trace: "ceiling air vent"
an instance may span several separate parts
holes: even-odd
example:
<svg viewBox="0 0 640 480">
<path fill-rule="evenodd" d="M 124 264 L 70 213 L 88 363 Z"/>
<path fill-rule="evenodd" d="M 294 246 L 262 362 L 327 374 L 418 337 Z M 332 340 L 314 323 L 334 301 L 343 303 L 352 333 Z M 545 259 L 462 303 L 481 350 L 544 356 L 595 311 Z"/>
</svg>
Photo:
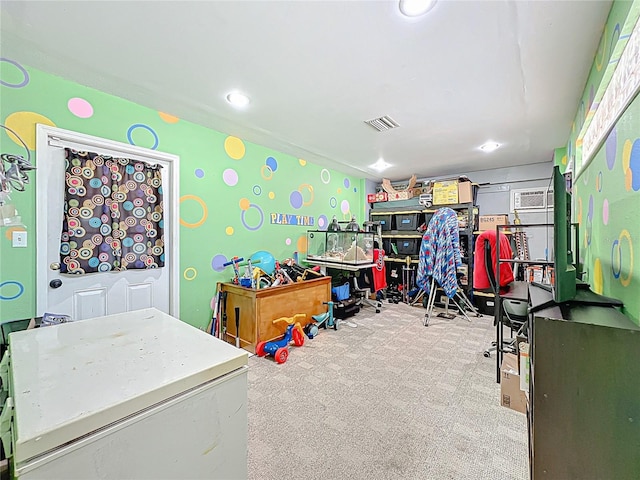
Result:
<svg viewBox="0 0 640 480">
<path fill-rule="evenodd" d="M 381 117 L 366 121 L 365 122 L 374 128 L 379 131 L 384 131 L 399 127 L 399 124 L 390 117 L 388 116 Z"/>
</svg>

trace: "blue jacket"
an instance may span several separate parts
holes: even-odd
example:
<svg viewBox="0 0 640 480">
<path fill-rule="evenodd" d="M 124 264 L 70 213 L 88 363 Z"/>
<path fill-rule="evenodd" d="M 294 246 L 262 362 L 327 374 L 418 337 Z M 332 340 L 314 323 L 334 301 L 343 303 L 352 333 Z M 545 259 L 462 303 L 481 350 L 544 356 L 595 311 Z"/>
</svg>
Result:
<svg viewBox="0 0 640 480">
<path fill-rule="evenodd" d="M 419 261 L 416 279 L 417 286 L 429 294 L 431 277 L 433 277 L 449 298 L 453 298 L 457 290 L 458 285 L 457 278 L 457 268 L 462 265 L 459 242 L 459 228 L 456 212 L 446 206 L 436 211 L 429 223 L 422 240 L 419 257 Z"/>
</svg>

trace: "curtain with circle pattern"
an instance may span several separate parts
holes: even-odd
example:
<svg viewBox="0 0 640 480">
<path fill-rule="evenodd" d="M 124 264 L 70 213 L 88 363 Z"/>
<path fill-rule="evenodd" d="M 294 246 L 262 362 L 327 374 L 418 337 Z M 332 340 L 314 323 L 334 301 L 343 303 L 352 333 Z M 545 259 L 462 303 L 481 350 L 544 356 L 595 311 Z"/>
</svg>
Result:
<svg viewBox="0 0 640 480">
<path fill-rule="evenodd" d="M 163 207 L 162 196 L 161 167 L 150 165 L 141 161 L 124 158 L 117 158 L 90 152 L 84 152 L 65 148 L 65 183 L 64 213 L 61 240 L 61 273 L 76 274 L 164 267 Z"/>
</svg>

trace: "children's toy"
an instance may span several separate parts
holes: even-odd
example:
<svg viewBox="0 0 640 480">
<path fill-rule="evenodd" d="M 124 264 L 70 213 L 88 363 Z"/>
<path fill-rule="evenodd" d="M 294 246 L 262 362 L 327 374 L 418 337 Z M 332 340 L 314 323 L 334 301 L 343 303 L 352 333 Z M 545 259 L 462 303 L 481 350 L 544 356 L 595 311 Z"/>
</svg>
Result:
<svg viewBox="0 0 640 480">
<path fill-rule="evenodd" d="M 252 261 L 250 257 L 245 263 L 239 263 L 237 267 L 245 266 L 245 271 L 244 275 L 240 280 L 240 285 L 244 287 L 255 289 L 257 286 L 256 280 L 254 276 L 254 265 L 258 264 L 262 261 L 259 259 Z"/>
<path fill-rule="evenodd" d="M 240 284 L 240 276 L 238 264 L 242 261 L 244 260 L 244 259 L 240 257 L 234 256 L 230 261 L 223 264 L 222 266 L 225 267 L 232 265 L 234 270 L 234 277 L 232 280 L 233 283 L 237 285 Z"/>
<path fill-rule="evenodd" d="M 292 339 L 295 346 L 304 346 L 305 334 L 298 320 L 306 318 L 306 314 L 302 314 L 297 314 L 292 317 L 282 317 L 272 321 L 273 324 L 284 322 L 288 324 L 283 338 L 279 340 L 266 342 L 262 341 L 256 345 L 256 355 L 260 357 L 267 355 L 273 356 L 276 362 L 279 364 L 285 363 L 289 354 L 288 347 Z"/>
<path fill-rule="evenodd" d="M 285 285 L 289 284 L 294 282 L 285 269 L 283 269 L 278 261 L 276 261 L 275 271 L 274 275 L 275 279 L 271 286 Z"/>
<path fill-rule="evenodd" d="M 325 329 L 328 327 L 334 328 L 334 330 L 337 330 L 337 322 L 335 322 L 333 313 L 334 301 L 330 301 L 328 302 L 323 302 L 323 304 L 328 305 L 328 311 L 317 315 L 313 315 L 312 318 L 314 322 L 309 324 L 305 327 L 304 331 L 310 339 L 314 338 L 319 332 L 319 328 L 323 328 Z"/>
</svg>

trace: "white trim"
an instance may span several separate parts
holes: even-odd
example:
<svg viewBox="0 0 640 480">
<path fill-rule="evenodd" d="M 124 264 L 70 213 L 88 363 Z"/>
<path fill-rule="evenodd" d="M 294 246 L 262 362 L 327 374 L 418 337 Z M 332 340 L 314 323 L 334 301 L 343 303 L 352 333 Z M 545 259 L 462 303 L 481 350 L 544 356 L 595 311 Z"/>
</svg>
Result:
<svg viewBox="0 0 640 480">
<path fill-rule="evenodd" d="M 80 133 L 40 124 L 36 124 L 36 167 L 40 164 L 42 157 L 41 152 L 50 146 L 61 146 L 65 143 L 80 145 L 104 152 L 117 152 L 125 156 L 144 159 L 148 161 L 162 161 L 170 164 L 169 172 L 163 172 L 169 175 L 171 184 L 171 198 L 164 197 L 164 201 L 169 204 L 169 231 L 165 231 L 165 235 L 171 238 L 170 256 L 171 260 L 168 265 L 170 278 L 170 315 L 180 319 L 180 259 L 179 236 L 179 178 L 180 156 Z M 39 267 L 47 264 L 46 253 L 37 249 L 36 256 L 36 292 L 37 312 L 43 312 L 46 304 L 47 290 L 46 282 L 48 273 Z M 46 231 L 47 198 L 36 194 L 36 235 Z M 46 182 L 46 178 L 41 178 L 44 173 L 44 169 L 36 168 L 36 192 L 39 184 Z"/>
</svg>

